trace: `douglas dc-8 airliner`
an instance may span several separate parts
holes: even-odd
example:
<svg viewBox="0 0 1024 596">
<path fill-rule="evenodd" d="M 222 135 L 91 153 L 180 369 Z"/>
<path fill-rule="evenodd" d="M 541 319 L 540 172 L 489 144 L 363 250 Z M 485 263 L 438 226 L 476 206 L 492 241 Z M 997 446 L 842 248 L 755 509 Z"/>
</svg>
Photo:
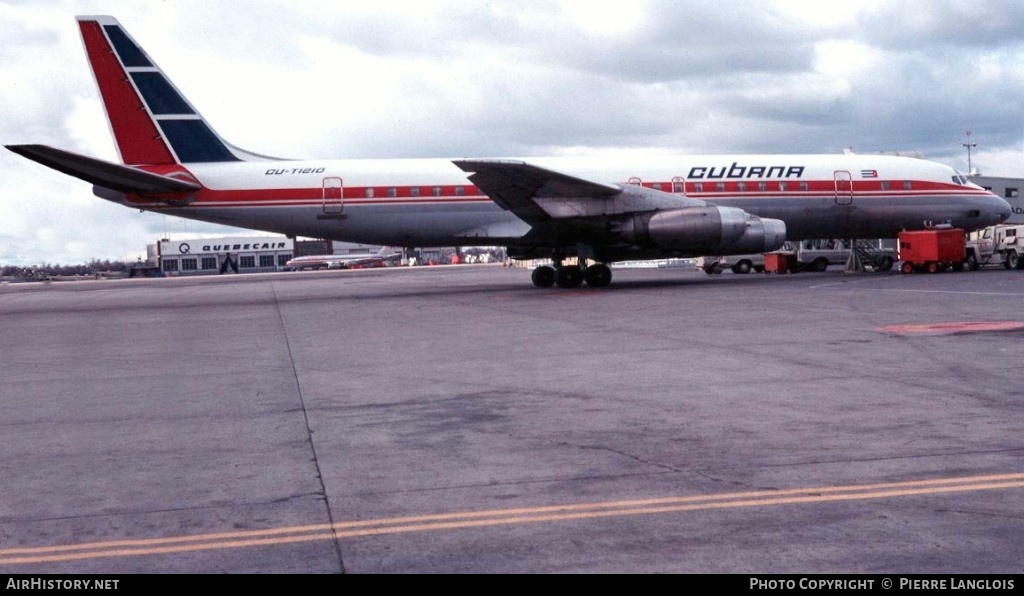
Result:
<svg viewBox="0 0 1024 596">
<path fill-rule="evenodd" d="M 40 145 L 9 145 L 8 149 L 52 168 L 92 183 L 97 196 L 129 207 L 234 226 L 302 236 L 405 247 L 505 245 L 513 258 L 551 258 L 555 266 L 540 266 L 533 271 L 533 284 L 542 287 L 606 286 L 612 278 L 609 263 L 624 260 L 773 251 L 789 239 L 830 237 L 861 238 L 894 237 L 898 232 L 945 224 L 971 230 L 1005 221 L 1010 215 L 1009 203 L 975 185 L 951 167 L 920 159 L 879 155 L 763 155 L 600 158 L 316 160 L 288 161 L 250 153 L 225 142 L 115 18 L 108 16 L 82 16 L 78 24 L 123 165 Z M 562 264 L 568 257 L 578 257 L 577 264 Z"/>
</svg>

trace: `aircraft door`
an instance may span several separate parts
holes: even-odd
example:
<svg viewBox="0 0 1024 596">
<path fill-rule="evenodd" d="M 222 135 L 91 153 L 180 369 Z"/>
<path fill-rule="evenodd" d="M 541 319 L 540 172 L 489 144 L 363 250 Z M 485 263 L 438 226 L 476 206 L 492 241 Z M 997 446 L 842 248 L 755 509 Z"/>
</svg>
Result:
<svg viewBox="0 0 1024 596">
<path fill-rule="evenodd" d="M 326 214 L 339 214 L 343 213 L 343 180 L 339 177 L 325 177 L 322 184 L 323 212 Z"/>
<path fill-rule="evenodd" d="M 671 192 L 675 194 L 681 194 L 685 195 L 685 179 L 681 176 L 676 176 L 672 178 L 672 188 Z"/>
<path fill-rule="evenodd" d="M 853 199 L 853 182 L 851 173 L 848 171 L 834 171 L 835 191 L 835 203 L 838 205 L 852 205 Z"/>
</svg>

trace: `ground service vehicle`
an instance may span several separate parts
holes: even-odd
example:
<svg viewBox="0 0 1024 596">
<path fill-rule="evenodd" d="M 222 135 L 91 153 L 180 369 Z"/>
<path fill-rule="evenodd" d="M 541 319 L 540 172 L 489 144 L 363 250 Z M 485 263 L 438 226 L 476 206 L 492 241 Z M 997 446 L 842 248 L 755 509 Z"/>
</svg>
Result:
<svg viewBox="0 0 1024 596">
<path fill-rule="evenodd" d="M 779 251 L 796 255 L 793 261 L 797 268 L 793 270 L 824 272 L 829 265 L 845 264 L 849 258 L 852 250 L 857 251 L 862 263 L 869 265 L 876 271 L 887 271 L 892 269 L 897 257 L 895 249 L 885 246 L 881 240 L 859 240 L 855 241 L 838 239 L 816 239 L 802 241 L 798 243 L 786 242 Z M 722 273 L 726 268 L 738 274 L 748 273 L 752 270 L 762 272 L 765 268 L 765 254 L 745 254 L 744 255 L 706 256 L 698 258 L 696 263 L 698 267 L 708 274 Z"/>
<path fill-rule="evenodd" d="M 963 228 L 946 228 L 926 230 L 901 232 L 898 237 L 900 258 L 903 262 L 901 269 L 904 274 L 919 271 L 935 273 L 951 267 L 956 271 L 964 270 L 965 240 Z"/>
<path fill-rule="evenodd" d="M 998 225 L 987 227 L 971 233 L 966 241 L 965 252 L 965 262 L 968 268 L 974 271 L 987 264 L 1001 264 L 1008 269 L 1024 269 L 1024 225 Z"/>
</svg>

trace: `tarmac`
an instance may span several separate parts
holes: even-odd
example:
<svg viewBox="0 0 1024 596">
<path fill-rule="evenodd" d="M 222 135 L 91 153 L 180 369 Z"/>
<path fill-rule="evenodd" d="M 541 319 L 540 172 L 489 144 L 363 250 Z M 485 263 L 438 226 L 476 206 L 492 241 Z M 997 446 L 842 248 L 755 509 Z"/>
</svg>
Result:
<svg viewBox="0 0 1024 596">
<path fill-rule="evenodd" d="M 241 573 L 566 572 L 983 574 L 1024 572 L 1024 273 L 999 269 L 927 275 L 826 273 L 719 275 L 669 269 L 618 270 L 609 289 L 536 289 L 525 269 L 465 266 L 0 286 L 0 573 Z"/>
</svg>

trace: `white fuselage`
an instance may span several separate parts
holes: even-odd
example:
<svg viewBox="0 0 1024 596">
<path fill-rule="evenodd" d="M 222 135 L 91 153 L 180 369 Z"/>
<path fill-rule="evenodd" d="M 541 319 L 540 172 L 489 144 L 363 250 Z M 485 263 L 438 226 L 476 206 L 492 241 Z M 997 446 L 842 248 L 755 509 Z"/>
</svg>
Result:
<svg viewBox="0 0 1024 596">
<path fill-rule="evenodd" d="M 479 245 L 484 244 L 529 245 L 537 240 L 525 237 L 531 227 L 511 212 L 501 208 L 468 181 L 465 174 L 448 159 L 327 160 L 232 162 L 144 168 L 162 174 L 188 172 L 204 188 L 174 204 L 106 191 L 100 195 L 136 207 L 196 219 L 299 236 L 405 246 Z M 1001 222 L 1009 213 L 1009 205 L 943 165 L 919 159 L 879 155 L 746 155 L 738 156 L 668 156 L 609 158 L 525 158 L 525 162 L 583 179 L 623 185 L 636 184 L 720 206 L 737 207 L 757 216 L 785 221 L 788 238 L 827 237 L 893 237 L 898 231 L 946 224 L 970 230 Z"/>
</svg>

